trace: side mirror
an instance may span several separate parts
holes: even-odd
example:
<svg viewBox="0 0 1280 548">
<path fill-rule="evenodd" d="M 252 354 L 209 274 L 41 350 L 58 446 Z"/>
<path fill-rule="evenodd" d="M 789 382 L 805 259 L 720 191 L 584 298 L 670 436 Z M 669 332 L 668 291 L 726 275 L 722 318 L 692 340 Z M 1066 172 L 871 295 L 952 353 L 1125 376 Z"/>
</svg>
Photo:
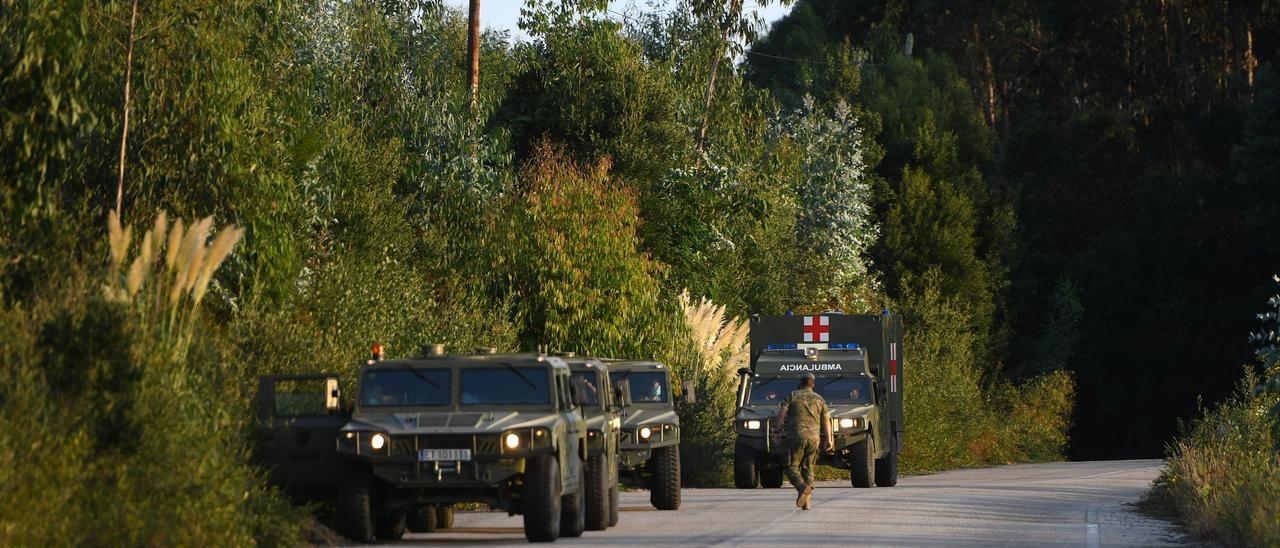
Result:
<svg viewBox="0 0 1280 548">
<path fill-rule="evenodd" d="M 325 409 L 330 412 L 340 410 L 341 406 L 341 395 L 338 378 L 330 378 L 325 379 Z"/>
<path fill-rule="evenodd" d="M 885 395 L 887 391 L 884 381 L 877 381 L 874 386 L 875 386 L 875 403 L 879 403 L 885 399 Z"/>
<path fill-rule="evenodd" d="M 624 379 L 618 382 L 615 386 L 617 397 L 616 399 L 618 407 L 630 407 L 632 403 L 631 393 L 629 381 Z"/>
<path fill-rule="evenodd" d="M 684 403 L 691 405 L 696 403 L 696 396 L 693 381 L 689 380 L 682 381 L 683 397 Z"/>
</svg>

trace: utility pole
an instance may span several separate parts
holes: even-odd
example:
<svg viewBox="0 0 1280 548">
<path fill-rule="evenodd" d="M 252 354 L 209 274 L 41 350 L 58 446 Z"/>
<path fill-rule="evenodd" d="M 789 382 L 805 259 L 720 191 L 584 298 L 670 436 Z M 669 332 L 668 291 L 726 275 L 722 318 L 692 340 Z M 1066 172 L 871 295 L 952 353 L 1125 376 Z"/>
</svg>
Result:
<svg viewBox="0 0 1280 548">
<path fill-rule="evenodd" d="M 477 109 L 478 101 L 479 75 L 480 21 L 480 0 L 470 0 L 469 7 L 468 54 L 468 74 L 467 83 L 471 98 L 471 105 L 473 112 Z"/>
</svg>

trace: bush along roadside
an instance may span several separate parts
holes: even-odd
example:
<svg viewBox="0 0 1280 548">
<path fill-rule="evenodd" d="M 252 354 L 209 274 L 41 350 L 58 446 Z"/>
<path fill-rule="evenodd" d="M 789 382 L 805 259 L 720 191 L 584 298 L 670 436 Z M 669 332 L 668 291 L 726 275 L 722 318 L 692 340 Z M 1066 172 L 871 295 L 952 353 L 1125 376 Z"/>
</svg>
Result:
<svg viewBox="0 0 1280 548">
<path fill-rule="evenodd" d="M 1263 372 L 1261 378 L 1253 366 L 1248 366 L 1234 396 L 1222 404 L 1201 413 L 1167 449 L 1167 467 L 1143 500 L 1146 509 L 1178 518 L 1196 535 L 1214 539 L 1229 545 L 1256 546 L 1280 546 L 1280 434 L 1280 347 L 1276 329 L 1280 326 L 1280 294 L 1269 299 L 1270 311 L 1258 315 L 1265 325 L 1261 331 L 1251 334 L 1250 340 L 1257 345 Z"/>
</svg>

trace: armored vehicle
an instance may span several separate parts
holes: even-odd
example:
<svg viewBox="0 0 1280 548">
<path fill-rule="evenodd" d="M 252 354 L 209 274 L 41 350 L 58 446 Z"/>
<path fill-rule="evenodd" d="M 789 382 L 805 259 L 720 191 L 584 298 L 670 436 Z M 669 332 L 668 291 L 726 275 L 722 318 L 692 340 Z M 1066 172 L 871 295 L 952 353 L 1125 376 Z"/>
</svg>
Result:
<svg viewBox="0 0 1280 548">
<path fill-rule="evenodd" d="M 584 498 L 588 435 L 582 409 L 582 390 L 576 387 L 567 364 L 559 357 L 536 354 L 499 354 L 483 350 L 471 355 L 445 355 L 439 344 L 419 358 L 392 360 L 371 360 L 361 368 L 354 404 L 344 406 L 336 375 L 262 377 L 258 397 L 263 458 L 273 465 L 269 478 L 296 493 L 332 494 L 338 531 L 352 540 L 397 539 L 409 528 L 419 533 L 450 524 L 452 504 L 476 501 L 523 516 L 525 535 L 531 541 L 552 541 L 561 536 L 580 536 L 585 527 Z"/>
<path fill-rule="evenodd" d="M 837 312 L 808 316 L 753 316 L 751 324 L 751 367 L 741 369 L 735 423 L 734 475 L 736 488 L 782 487 L 787 456 L 781 426 L 775 422 L 781 402 L 798 386 L 800 378 L 808 372 L 816 377 L 814 390 L 823 396 L 831 410 L 834 451 L 819 455 L 818 463 L 848 469 L 853 487 L 894 486 L 897 481 L 898 456 L 903 446 L 903 372 L 901 352 L 902 323 L 900 315 L 846 315 Z"/>
<path fill-rule="evenodd" d="M 630 400 L 630 393 L 624 393 L 613 386 L 609 373 L 604 363 L 597 359 L 581 357 L 569 353 L 560 355 L 568 365 L 575 384 L 581 388 L 584 413 L 587 421 L 586 506 L 586 530 L 603 530 L 618 523 L 619 517 L 619 482 L 618 469 L 621 422 L 619 413 Z"/>
<path fill-rule="evenodd" d="M 610 361 L 608 366 L 612 382 L 629 394 L 630 404 L 623 408 L 621 414 L 621 443 L 619 468 L 623 479 L 630 485 L 649 489 L 651 504 L 659 510 L 677 510 L 680 504 L 681 489 L 679 443 L 680 430 L 678 417 L 675 411 L 669 370 L 663 364 L 651 361 Z M 685 403 L 693 403 L 694 397 L 691 386 L 684 386 Z"/>
</svg>

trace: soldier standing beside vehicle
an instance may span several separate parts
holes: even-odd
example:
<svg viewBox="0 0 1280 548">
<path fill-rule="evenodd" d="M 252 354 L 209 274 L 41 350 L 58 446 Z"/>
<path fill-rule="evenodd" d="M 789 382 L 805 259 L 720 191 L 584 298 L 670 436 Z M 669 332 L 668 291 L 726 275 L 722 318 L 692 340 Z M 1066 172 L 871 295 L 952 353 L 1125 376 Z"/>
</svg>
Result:
<svg viewBox="0 0 1280 548">
<path fill-rule="evenodd" d="M 777 422 L 784 433 L 788 458 L 786 474 L 799 494 L 795 505 L 804 510 L 809 510 L 814 481 L 813 468 L 819 451 L 830 451 L 833 446 L 830 415 L 825 400 L 813 390 L 815 378 L 811 373 L 801 377 L 799 388 L 791 393 L 780 406 Z"/>
</svg>

